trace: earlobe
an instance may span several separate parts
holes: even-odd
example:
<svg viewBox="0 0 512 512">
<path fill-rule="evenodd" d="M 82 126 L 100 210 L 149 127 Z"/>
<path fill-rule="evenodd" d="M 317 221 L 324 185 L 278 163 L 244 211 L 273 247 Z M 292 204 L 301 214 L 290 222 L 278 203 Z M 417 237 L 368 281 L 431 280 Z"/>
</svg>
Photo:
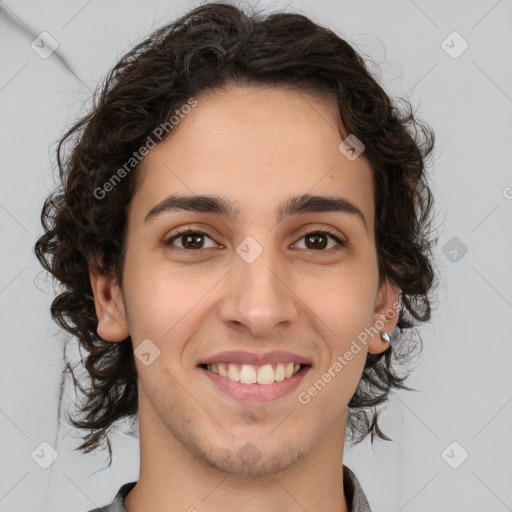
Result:
<svg viewBox="0 0 512 512">
<path fill-rule="evenodd" d="M 373 321 L 372 325 L 377 332 L 370 340 L 368 346 L 368 352 L 375 354 L 381 353 L 388 349 L 390 345 L 390 337 L 398 322 L 399 314 L 399 300 L 400 290 L 397 285 L 387 280 L 382 285 L 379 290 L 373 316 Z"/>
<path fill-rule="evenodd" d="M 115 342 L 122 341 L 130 335 L 127 325 L 125 307 L 120 288 L 118 286 L 114 277 L 103 274 L 96 270 L 89 270 L 91 285 L 94 296 L 96 315 L 98 319 L 98 324 L 97 331 L 99 336 L 105 340 Z"/>
</svg>

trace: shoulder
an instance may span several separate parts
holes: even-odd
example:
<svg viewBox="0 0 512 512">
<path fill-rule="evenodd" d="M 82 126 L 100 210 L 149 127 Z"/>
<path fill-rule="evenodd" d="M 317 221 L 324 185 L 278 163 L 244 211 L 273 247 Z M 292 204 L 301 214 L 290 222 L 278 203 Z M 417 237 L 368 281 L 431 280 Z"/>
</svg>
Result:
<svg viewBox="0 0 512 512">
<path fill-rule="evenodd" d="M 352 470 L 343 464 L 343 483 L 345 495 L 350 512 L 371 512 L 370 506 L 362 488 L 356 476 Z"/>
<path fill-rule="evenodd" d="M 102 507 L 93 509 L 87 512 L 126 512 L 125 503 L 125 499 L 128 494 L 133 488 L 137 482 L 129 482 L 122 485 L 119 489 L 116 495 L 111 503 Z"/>
</svg>

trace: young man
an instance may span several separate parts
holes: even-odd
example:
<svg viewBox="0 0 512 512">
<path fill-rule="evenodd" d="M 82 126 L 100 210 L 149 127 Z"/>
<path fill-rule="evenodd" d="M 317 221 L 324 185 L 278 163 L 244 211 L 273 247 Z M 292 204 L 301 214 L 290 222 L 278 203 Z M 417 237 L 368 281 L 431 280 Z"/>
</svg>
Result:
<svg viewBox="0 0 512 512">
<path fill-rule="evenodd" d="M 391 389 L 405 387 L 397 371 L 402 348 L 421 341 L 402 338 L 416 321 L 430 318 L 429 292 L 435 283 L 428 227 L 433 202 L 424 171 L 424 160 L 433 148 L 433 133 L 410 113 L 398 110 L 366 69 L 360 56 L 342 39 L 303 16 L 283 13 L 267 16 L 245 13 L 230 4 L 204 5 L 157 31 L 126 55 L 109 74 L 94 110 L 70 129 L 57 149 L 64 186 L 45 202 L 43 218 L 46 231 L 35 247 L 41 263 L 66 286 L 51 308 L 55 319 L 76 336 L 88 354 L 85 363 L 93 385 L 81 387 L 87 399 L 75 426 L 90 431 L 80 449 L 97 449 L 116 420 L 139 417 L 141 463 L 139 480 L 122 485 L 112 503 L 98 511 L 214 511 L 367 511 L 371 509 L 355 475 L 343 463 L 345 437 L 359 441 L 368 434 L 386 437 L 378 428 L 376 406 L 385 401 Z M 70 135 L 76 136 L 73 152 L 64 160 L 61 146 Z"/>
</svg>

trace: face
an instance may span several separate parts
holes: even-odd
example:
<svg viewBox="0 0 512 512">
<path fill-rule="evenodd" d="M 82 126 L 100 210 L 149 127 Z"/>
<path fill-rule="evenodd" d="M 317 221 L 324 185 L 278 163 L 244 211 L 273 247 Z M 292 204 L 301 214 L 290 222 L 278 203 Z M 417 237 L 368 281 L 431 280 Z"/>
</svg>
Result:
<svg viewBox="0 0 512 512">
<path fill-rule="evenodd" d="M 343 444 L 347 405 L 360 380 L 368 350 L 379 353 L 388 347 L 376 334 L 338 370 L 336 365 L 365 328 L 370 328 L 397 299 L 396 291 L 386 284 L 379 288 L 376 249 L 374 239 L 374 203 L 371 165 L 361 156 L 351 162 L 338 148 L 342 138 L 337 127 L 338 112 L 335 99 L 323 100 L 282 88 L 243 87 L 197 96 L 197 103 L 168 138 L 149 152 L 144 161 L 138 188 L 129 209 L 123 291 L 103 276 L 91 275 L 99 320 L 98 333 L 107 340 L 120 341 L 130 334 L 135 349 L 139 380 L 139 414 L 153 423 L 163 445 L 182 447 L 198 460 L 232 475 L 260 475 L 278 471 L 335 443 Z M 227 212 L 208 201 L 189 203 L 186 210 L 165 199 L 172 195 L 182 198 L 202 194 L 224 201 Z M 292 202 L 293 198 L 307 195 L 339 200 L 335 209 L 329 201 Z M 332 377 L 314 392 L 307 392 L 328 371 Z M 392 332 L 397 319 L 386 321 L 383 329 Z M 243 382 L 235 382 L 241 370 Z"/>
</svg>

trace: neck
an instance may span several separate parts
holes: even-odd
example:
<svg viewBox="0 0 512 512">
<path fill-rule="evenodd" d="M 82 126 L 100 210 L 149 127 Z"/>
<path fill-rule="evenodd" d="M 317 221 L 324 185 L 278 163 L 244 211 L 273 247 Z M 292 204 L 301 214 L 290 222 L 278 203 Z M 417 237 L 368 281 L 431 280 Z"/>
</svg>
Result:
<svg viewBox="0 0 512 512">
<path fill-rule="evenodd" d="M 237 512 L 242 508 L 246 512 L 296 512 L 310 511 L 349 512 L 344 494 L 342 468 L 345 419 L 336 431 L 326 434 L 310 453 L 306 453 L 286 469 L 260 476 L 245 477 L 228 474 L 209 464 L 190 450 L 166 428 L 145 400 L 139 398 L 140 464 L 140 472 L 137 484 L 128 495 L 125 502 L 127 512 L 142 512 L 149 509 L 153 512 L 197 511 L 222 512 Z"/>
</svg>

